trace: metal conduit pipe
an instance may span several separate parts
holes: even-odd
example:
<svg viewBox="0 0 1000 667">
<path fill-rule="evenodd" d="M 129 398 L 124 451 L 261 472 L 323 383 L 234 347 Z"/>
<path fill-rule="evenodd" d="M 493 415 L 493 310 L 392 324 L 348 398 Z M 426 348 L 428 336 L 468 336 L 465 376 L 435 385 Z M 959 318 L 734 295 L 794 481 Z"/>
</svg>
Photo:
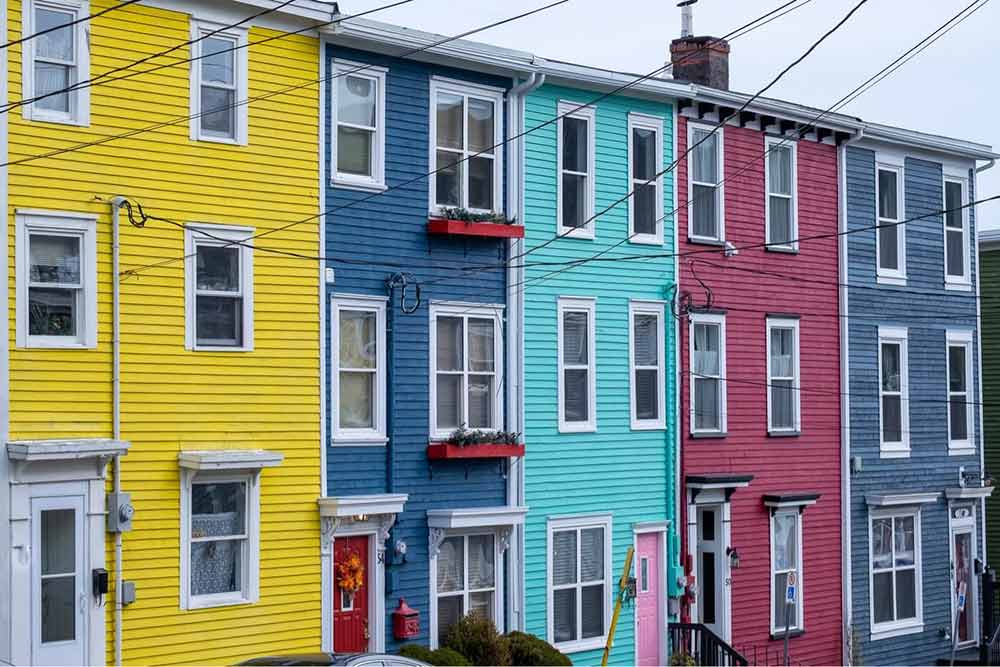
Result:
<svg viewBox="0 0 1000 667">
<path fill-rule="evenodd" d="M 121 440 L 121 387 L 120 350 L 121 346 L 120 325 L 120 245 L 119 212 L 126 202 L 124 197 L 116 196 L 111 201 L 112 243 L 113 320 L 113 439 Z M 114 659 L 116 667 L 122 665 L 122 609 L 123 555 L 122 532 L 118 530 L 115 534 L 115 557 L 114 650 Z M 121 456 L 116 454 L 113 465 L 113 490 L 116 498 L 121 492 Z"/>
</svg>

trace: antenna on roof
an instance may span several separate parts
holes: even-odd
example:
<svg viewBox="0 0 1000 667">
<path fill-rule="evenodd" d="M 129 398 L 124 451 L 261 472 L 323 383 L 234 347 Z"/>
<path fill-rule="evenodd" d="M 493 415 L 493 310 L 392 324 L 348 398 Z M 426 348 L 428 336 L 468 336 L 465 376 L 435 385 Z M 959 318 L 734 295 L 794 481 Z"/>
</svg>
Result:
<svg viewBox="0 0 1000 667">
<path fill-rule="evenodd" d="M 689 37 L 693 36 L 693 13 L 692 6 L 699 0 L 684 0 L 677 5 L 681 10 L 681 38 Z"/>
</svg>

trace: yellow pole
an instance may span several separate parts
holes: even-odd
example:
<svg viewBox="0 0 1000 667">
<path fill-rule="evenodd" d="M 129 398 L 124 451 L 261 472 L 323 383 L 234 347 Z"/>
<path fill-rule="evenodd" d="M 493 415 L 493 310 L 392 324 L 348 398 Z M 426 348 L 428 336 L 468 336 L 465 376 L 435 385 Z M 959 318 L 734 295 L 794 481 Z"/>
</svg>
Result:
<svg viewBox="0 0 1000 667">
<path fill-rule="evenodd" d="M 617 624 L 621 609 L 623 597 L 628 586 L 628 581 L 634 553 L 634 549 L 631 545 L 627 551 L 623 572 L 619 584 L 619 589 L 616 598 L 616 603 L 606 644 L 603 654 L 601 663 L 602 667 L 606 667 L 608 662 L 610 651 L 612 647 Z"/>
</svg>

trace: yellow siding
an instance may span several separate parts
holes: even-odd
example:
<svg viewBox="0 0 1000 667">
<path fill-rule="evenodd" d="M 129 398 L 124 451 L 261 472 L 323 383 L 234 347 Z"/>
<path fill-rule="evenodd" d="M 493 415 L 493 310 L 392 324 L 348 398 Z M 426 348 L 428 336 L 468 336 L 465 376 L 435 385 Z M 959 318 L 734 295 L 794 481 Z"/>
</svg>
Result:
<svg viewBox="0 0 1000 667">
<path fill-rule="evenodd" d="M 125 280 L 122 285 L 122 435 L 133 444 L 123 463 L 123 489 L 132 492 L 136 510 L 134 531 L 124 535 L 124 576 L 136 582 L 138 601 L 124 611 L 124 661 L 129 664 L 230 663 L 259 654 L 319 650 L 321 621 L 318 498 L 320 494 L 318 281 L 316 263 L 254 252 L 255 351 L 211 353 L 184 350 L 184 264 L 178 261 Z M 11 348 L 11 433 L 14 438 L 111 436 L 111 232 L 108 199 L 118 194 L 140 201 L 148 212 L 177 221 L 253 226 L 258 233 L 315 215 L 318 209 L 318 87 L 314 85 L 249 105 L 249 146 L 191 142 L 187 122 L 100 146 L 11 167 L 9 230 L 17 207 L 97 213 L 99 277 L 97 350 L 27 350 L 14 348 L 14 267 L 9 275 L 9 337 Z M 260 601 L 256 604 L 186 612 L 179 609 L 179 450 L 223 447 L 272 449 L 286 455 L 283 465 L 262 473 Z M 91 125 L 87 128 L 25 121 L 19 110 L 10 113 L 10 160 L 188 115 L 189 65 L 184 64 L 91 89 Z M 91 76 L 188 40 L 191 20 L 187 14 L 133 5 L 92 21 Z M 249 48 L 250 97 L 318 78 L 319 46 L 315 37 L 291 36 Z M 183 231 L 153 220 L 140 230 L 123 222 L 121 264 L 126 269 L 184 255 Z M 314 220 L 263 238 L 257 244 L 310 255 L 318 254 L 318 221 Z M 20 99 L 20 49 L 11 49 L 11 100 Z M 11 3 L 10 39 L 20 37 L 20 5 Z M 113 616 L 107 615 L 108 663 L 112 663 Z M 141 68 L 190 56 L 186 48 Z M 118 0 L 93 0 L 91 13 L 118 4 Z M 253 27 L 250 43 L 276 33 Z"/>
</svg>

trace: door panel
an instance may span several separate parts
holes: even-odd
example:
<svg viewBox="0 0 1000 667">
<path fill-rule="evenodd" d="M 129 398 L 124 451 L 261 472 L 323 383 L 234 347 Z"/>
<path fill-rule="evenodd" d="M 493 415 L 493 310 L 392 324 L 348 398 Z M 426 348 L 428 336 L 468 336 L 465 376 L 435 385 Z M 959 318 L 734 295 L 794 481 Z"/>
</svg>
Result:
<svg viewBox="0 0 1000 667">
<path fill-rule="evenodd" d="M 364 536 L 336 538 L 334 546 L 334 648 L 335 652 L 367 652 L 369 648 L 369 585 L 371 580 L 369 570 L 369 536 Z M 353 591 L 342 587 L 341 582 L 345 575 L 357 571 L 349 563 L 358 561 L 363 569 L 360 579 L 360 587 Z"/>
<path fill-rule="evenodd" d="M 660 533 L 648 533 L 637 536 L 637 601 L 636 606 L 638 637 L 637 642 L 637 663 L 641 666 L 653 666 L 665 664 L 660 654 L 661 636 L 665 630 L 662 617 L 664 597 L 660 540 Z"/>
<path fill-rule="evenodd" d="M 978 610 L 976 590 L 976 580 L 974 572 L 975 542 L 972 528 L 958 529 L 953 532 L 953 551 L 954 585 L 953 608 L 958 612 L 958 599 L 960 592 L 965 594 L 965 607 L 957 616 L 956 638 L 959 644 L 972 643 L 978 641 L 976 629 L 976 620 L 978 616 Z"/>
<path fill-rule="evenodd" d="M 697 551 L 696 556 L 699 622 L 704 624 L 721 637 L 725 638 L 724 578 L 725 574 L 724 551 L 722 528 L 722 506 L 698 506 L 697 511 Z"/>
</svg>

